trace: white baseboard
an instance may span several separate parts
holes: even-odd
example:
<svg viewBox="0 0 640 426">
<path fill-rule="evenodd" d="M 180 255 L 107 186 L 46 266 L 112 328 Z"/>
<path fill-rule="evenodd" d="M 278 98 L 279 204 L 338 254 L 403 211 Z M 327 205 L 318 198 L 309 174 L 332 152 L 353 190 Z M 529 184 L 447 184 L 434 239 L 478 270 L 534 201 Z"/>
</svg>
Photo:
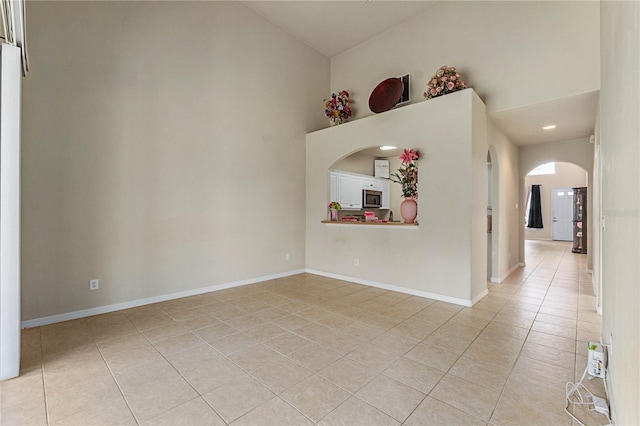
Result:
<svg viewBox="0 0 640 426">
<path fill-rule="evenodd" d="M 475 305 L 478 302 L 483 298 L 489 293 L 488 288 L 481 292 L 481 293 L 471 300 L 471 306 Z"/>
<path fill-rule="evenodd" d="M 29 328 L 97 315 L 146 305 L 205 293 L 236 287 L 242 286 L 303 273 L 305 269 L 300 269 L 281 273 L 216 285 L 173 293 L 108 305 L 60 314 L 22 321 L 21 328 Z"/>
<path fill-rule="evenodd" d="M 523 263 L 517 263 L 500 277 L 491 277 L 490 280 L 493 283 L 500 283 L 506 279 L 510 274 L 520 267 L 522 267 L 526 265 Z"/>
<path fill-rule="evenodd" d="M 472 306 L 476 299 L 478 300 L 488 293 L 488 290 L 473 300 L 457 298 L 403 287 L 367 280 L 332 273 L 311 269 L 306 269 L 307 273 L 333 278 L 383 289 L 422 297 L 445 302 L 468 307 Z"/>
</svg>

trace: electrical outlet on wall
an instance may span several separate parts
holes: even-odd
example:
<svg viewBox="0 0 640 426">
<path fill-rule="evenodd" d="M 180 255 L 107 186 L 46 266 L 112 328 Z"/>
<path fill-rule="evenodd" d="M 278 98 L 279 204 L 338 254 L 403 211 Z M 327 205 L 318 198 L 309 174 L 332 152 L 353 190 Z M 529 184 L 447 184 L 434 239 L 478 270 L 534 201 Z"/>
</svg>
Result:
<svg viewBox="0 0 640 426">
<path fill-rule="evenodd" d="M 98 290 L 99 288 L 99 279 L 91 279 L 89 282 L 89 289 L 92 290 Z"/>
<path fill-rule="evenodd" d="M 288 261 L 292 260 L 291 259 L 291 256 L 288 252 L 285 256 L 285 260 Z"/>
<path fill-rule="evenodd" d="M 354 266 L 359 266 L 359 260 L 360 259 L 356 258 L 354 260 Z"/>
</svg>

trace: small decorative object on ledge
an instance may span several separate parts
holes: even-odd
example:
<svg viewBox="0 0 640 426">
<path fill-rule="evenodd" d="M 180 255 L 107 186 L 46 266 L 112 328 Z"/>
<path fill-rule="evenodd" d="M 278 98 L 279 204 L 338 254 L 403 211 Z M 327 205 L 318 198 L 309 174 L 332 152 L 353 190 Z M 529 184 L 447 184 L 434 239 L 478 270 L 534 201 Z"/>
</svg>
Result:
<svg viewBox="0 0 640 426">
<path fill-rule="evenodd" d="M 331 213 L 331 221 L 338 221 L 338 210 L 341 210 L 341 206 L 339 202 L 333 201 L 332 200 L 329 204 L 329 208 Z"/>
<path fill-rule="evenodd" d="M 416 200 L 418 196 L 417 185 L 418 177 L 417 162 L 421 155 L 417 150 L 409 149 L 405 149 L 399 157 L 402 162 L 402 164 L 397 173 L 392 174 L 391 181 L 401 184 L 402 190 L 402 195 L 405 199 L 401 204 L 401 215 L 406 223 L 414 223 L 417 213 L 417 204 Z"/>
<path fill-rule="evenodd" d="M 369 106 L 371 111 L 375 113 L 379 113 L 387 111 L 395 107 L 401 99 L 403 94 L 404 84 L 400 78 L 388 78 L 377 85 L 375 89 L 372 92 L 369 99 Z"/>
<path fill-rule="evenodd" d="M 346 122 L 352 115 L 352 110 L 349 105 L 351 102 L 348 91 L 343 90 L 337 93 L 332 93 L 331 99 L 325 100 L 325 114 L 330 121 L 332 125 L 337 125 Z"/>
<path fill-rule="evenodd" d="M 461 75 L 457 71 L 455 67 L 449 67 L 445 65 L 441 67 L 431 78 L 428 83 L 428 87 L 426 92 L 424 92 L 424 97 L 429 99 L 457 91 L 462 90 L 467 88 L 466 83 L 461 79 Z"/>
</svg>

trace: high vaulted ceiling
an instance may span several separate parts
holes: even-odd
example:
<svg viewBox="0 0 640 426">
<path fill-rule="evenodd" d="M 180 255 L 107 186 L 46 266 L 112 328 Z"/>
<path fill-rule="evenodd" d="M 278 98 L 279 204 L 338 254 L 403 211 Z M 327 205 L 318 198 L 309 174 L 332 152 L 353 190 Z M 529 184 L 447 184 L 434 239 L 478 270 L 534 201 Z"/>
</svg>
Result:
<svg viewBox="0 0 640 426">
<path fill-rule="evenodd" d="M 405 22 L 436 7 L 445 1 L 364 0 L 344 1 L 329 0 L 277 1 L 240 1 L 246 6 L 309 46 L 329 58 L 344 52 Z M 509 138 L 515 144 L 519 146 L 590 137 L 594 131 L 599 92 L 595 91 L 510 110 L 492 112 L 487 115 Z M 556 124 L 556 130 L 544 131 L 542 127 L 549 124 Z"/>
<path fill-rule="evenodd" d="M 363 0 L 349 1 L 338 1 L 327 0 L 323 1 L 242 1 L 243 4 L 292 35 L 329 58 L 347 50 L 427 11 L 444 1 L 367 1 Z"/>
</svg>

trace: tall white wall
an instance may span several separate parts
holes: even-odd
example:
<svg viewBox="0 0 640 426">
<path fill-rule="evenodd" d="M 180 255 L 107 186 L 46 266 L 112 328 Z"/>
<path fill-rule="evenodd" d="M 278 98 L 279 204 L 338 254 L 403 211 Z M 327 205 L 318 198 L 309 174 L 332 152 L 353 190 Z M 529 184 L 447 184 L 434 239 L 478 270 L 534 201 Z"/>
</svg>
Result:
<svg viewBox="0 0 640 426">
<path fill-rule="evenodd" d="M 587 92 L 599 89 L 599 2 L 582 1 L 570 2 L 528 2 L 446 1 L 409 21 L 331 59 L 331 90 L 347 89 L 352 93 L 358 117 L 372 115 L 367 106 L 369 95 L 379 82 L 389 77 L 411 73 L 411 102 L 421 101 L 429 79 L 441 65 L 457 66 L 469 86 L 473 87 L 486 104 L 488 112 L 505 110 Z"/>
<path fill-rule="evenodd" d="M 617 425 L 640 425 L 640 313 L 640 263 L 637 258 L 640 251 L 640 164 L 640 83 L 640 2 L 617 2 L 602 1 L 601 7 L 602 49 L 602 85 L 600 105 L 600 155 L 602 186 L 602 211 L 604 218 L 602 234 L 602 266 L 603 336 L 604 342 L 612 345 L 609 352 L 609 389 L 612 396 L 614 420 Z"/>
<path fill-rule="evenodd" d="M 468 302 L 486 292 L 486 246 L 487 154 L 486 115 L 483 104 L 471 89 L 315 132 L 307 135 L 307 240 L 307 265 L 309 269 L 359 280 L 402 287 L 406 290 L 442 296 L 458 303 Z M 417 149 L 424 154 L 419 163 L 418 227 L 410 227 L 322 224 L 327 215 L 328 185 L 328 169 L 340 159 L 361 149 L 388 144 Z M 359 258 L 359 265 L 354 265 L 353 258 Z"/>
<path fill-rule="evenodd" d="M 519 229 L 519 210 L 516 206 L 519 202 L 519 174 L 518 149 L 498 128 L 492 121 L 488 119 L 488 141 L 492 155 L 492 170 L 494 174 L 493 185 L 493 193 L 497 195 L 497 204 L 492 205 L 493 221 L 492 240 L 493 246 L 492 261 L 493 265 L 491 278 L 495 281 L 503 280 L 518 265 Z"/>
<path fill-rule="evenodd" d="M 537 175 L 525 177 L 525 192 L 532 184 L 537 184 L 541 185 L 541 204 L 542 210 L 543 228 L 539 229 L 525 228 L 525 239 L 534 239 L 551 240 L 553 223 L 552 216 L 552 189 L 557 188 L 565 188 L 582 187 L 587 186 L 588 180 L 588 172 L 574 164 L 559 162 L 555 164 L 555 174 L 549 175 Z M 523 217 L 527 215 L 525 199 L 525 204 L 523 204 Z M 587 219 L 589 223 L 592 219 L 589 212 Z M 588 234 L 586 238 L 590 239 L 592 235 Z"/>
<path fill-rule="evenodd" d="M 22 184 L 23 320 L 300 270 L 305 267 L 305 133 L 326 126 L 322 100 L 329 91 L 329 61 L 237 2 L 27 2 L 32 73 L 24 80 Z M 88 279 L 100 278 L 100 291 L 88 291 Z"/>
</svg>

